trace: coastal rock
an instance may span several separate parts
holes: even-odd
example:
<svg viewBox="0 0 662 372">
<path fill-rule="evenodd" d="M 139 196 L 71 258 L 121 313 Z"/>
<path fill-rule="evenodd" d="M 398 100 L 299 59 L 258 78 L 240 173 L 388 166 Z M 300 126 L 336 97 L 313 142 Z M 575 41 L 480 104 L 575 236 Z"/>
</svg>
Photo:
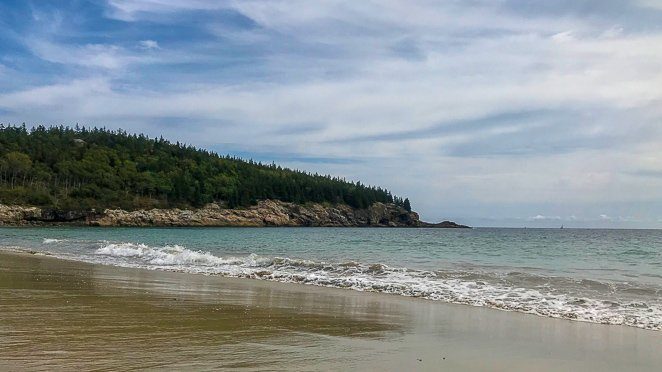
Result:
<svg viewBox="0 0 662 372">
<path fill-rule="evenodd" d="M 83 222 L 93 219 L 98 215 L 94 211 L 42 209 L 44 208 L 22 206 L 18 205 L 6 205 L 0 204 L 0 225 L 22 225 L 48 223 L 60 223 Z"/>
<path fill-rule="evenodd" d="M 225 209 L 216 204 L 210 204 L 202 208 L 193 210 L 171 209 L 157 209 L 132 211 L 116 210 L 106 210 L 97 218 L 88 219 L 87 224 L 101 226 L 326 226 L 330 227 L 373 226 L 415 227 L 420 225 L 419 216 L 414 212 L 407 212 L 402 208 L 391 204 L 375 203 L 370 208 L 362 210 L 354 209 L 346 205 L 328 206 L 314 203 L 303 205 L 272 200 L 263 200 L 256 205 L 246 209 Z"/>
<path fill-rule="evenodd" d="M 84 220 L 94 213 L 94 211 L 69 210 L 63 211 L 52 209 L 42 209 L 40 213 L 31 217 L 27 219 L 32 221 L 53 222 L 70 222 Z"/>
<path fill-rule="evenodd" d="M 28 221 L 41 216 L 42 210 L 36 207 L 28 207 L 13 205 L 4 205 L 0 204 L 0 225 L 13 225 L 24 224 Z"/>
<path fill-rule="evenodd" d="M 433 223 L 421 222 L 421 227 L 425 227 L 444 228 L 470 228 L 469 226 L 458 224 L 454 222 L 450 221 L 444 221 L 437 223 Z"/>
<path fill-rule="evenodd" d="M 344 204 L 335 206 L 312 203 L 302 205 L 274 200 L 262 200 L 257 205 L 243 209 L 229 209 L 215 203 L 210 204 L 198 209 L 157 209 L 129 211 L 118 209 L 108 209 L 99 214 L 92 211 L 65 211 L 43 210 L 39 208 L 0 205 L 0 224 L 18 225 L 32 223 L 75 223 L 96 226 L 242 226 L 248 227 L 279 226 L 361 227 L 464 227 L 447 221 L 440 224 L 430 224 L 420 221 L 417 213 L 407 211 L 403 208 L 394 204 L 376 203 L 365 209 L 356 209 Z"/>
</svg>

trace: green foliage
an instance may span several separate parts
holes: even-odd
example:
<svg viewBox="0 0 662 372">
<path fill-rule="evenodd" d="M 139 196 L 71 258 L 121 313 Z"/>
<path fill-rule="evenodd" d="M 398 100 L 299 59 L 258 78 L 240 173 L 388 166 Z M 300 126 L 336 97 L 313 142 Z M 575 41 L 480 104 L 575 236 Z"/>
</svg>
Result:
<svg viewBox="0 0 662 372">
<path fill-rule="evenodd" d="M 30 130 L 24 126 L 0 126 L 0 204 L 26 204 L 64 209 L 118 208 L 129 209 L 160 207 L 198 207 L 210 202 L 224 202 L 230 208 L 251 206 L 259 200 L 272 199 L 298 203 L 314 202 L 335 204 L 345 203 L 357 208 L 365 208 L 376 202 L 395 202 L 402 206 L 409 202 L 393 196 L 387 190 L 346 181 L 342 179 L 283 168 L 274 164 L 268 165 L 217 154 L 178 143 L 174 144 L 162 138 L 152 139 L 145 136 L 101 129 L 38 126 Z"/>
<path fill-rule="evenodd" d="M 411 206 L 410 202 L 408 198 L 405 198 L 403 203 L 403 207 L 406 211 L 411 212 Z"/>
</svg>

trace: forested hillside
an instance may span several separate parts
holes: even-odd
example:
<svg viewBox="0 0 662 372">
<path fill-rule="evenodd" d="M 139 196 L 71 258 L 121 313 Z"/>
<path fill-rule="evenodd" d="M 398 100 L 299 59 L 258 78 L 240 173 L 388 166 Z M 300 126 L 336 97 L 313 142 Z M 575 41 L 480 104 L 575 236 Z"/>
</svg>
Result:
<svg viewBox="0 0 662 372">
<path fill-rule="evenodd" d="M 336 178 L 292 170 L 272 164 L 268 165 L 217 154 L 160 138 L 152 139 L 145 136 L 94 128 L 45 127 L 41 126 L 29 130 L 24 126 L 0 126 L 0 204 L 22 204 L 63 209 L 120 208 L 125 209 L 183 207 L 198 207 L 210 202 L 224 202 L 230 208 L 249 206 L 260 200 L 271 199 L 299 203 L 313 202 L 337 204 L 344 203 L 357 208 L 365 208 L 376 202 L 394 202 L 410 210 L 409 201 L 394 197 L 386 190 Z"/>
</svg>

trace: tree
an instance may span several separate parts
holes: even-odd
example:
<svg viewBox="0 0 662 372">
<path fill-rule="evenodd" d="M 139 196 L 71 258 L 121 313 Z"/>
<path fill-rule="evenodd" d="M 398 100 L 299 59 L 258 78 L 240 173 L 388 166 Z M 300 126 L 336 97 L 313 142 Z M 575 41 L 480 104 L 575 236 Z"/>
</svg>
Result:
<svg viewBox="0 0 662 372">
<path fill-rule="evenodd" d="M 32 161 L 29 155 L 19 152 L 16 151 L 5 154 L 4 159 L 3 165 L 7 168 L 7 171 L 10 176 L 10 181 L 12 189 L 16 185 L 17 181 L 21 178 L 23 178 L 23 185 L 29 171 L 32 166 Z"/>
<path fill-rule="evenodd" d="M 408 198 L 405 198 L 403 205 L 403 206 L 406 211 L 411 212 L 412 209 L 411 208 L 410 202 Z"/>
<path fill-rule="evenodd" d="M 385 189 L 347 180 L 343 178 L 306 172 L 251 160 L 247 161 L 229 155 L 223 156 L 182 143 L 172 143 L 162 138 L 151 139 L 144 135 L 130 134 L 122 130 L 113 131 L 102 128 L 36 127 L 30 130 L 23 126 L 4 126 L 0 125 L 0 203 L 20 203 L 59 208 L 77 207 L 137 209 L 149 206 L 165 208 L 200 206 L 210 202 L 226 203 L 229 207 L 246 207 L 266 198 L 297 203 L 345 203 L 357 208 L 366 208 L 376 202 L 393 202 L 402 207 L 404 200 Z"/>
</svg>

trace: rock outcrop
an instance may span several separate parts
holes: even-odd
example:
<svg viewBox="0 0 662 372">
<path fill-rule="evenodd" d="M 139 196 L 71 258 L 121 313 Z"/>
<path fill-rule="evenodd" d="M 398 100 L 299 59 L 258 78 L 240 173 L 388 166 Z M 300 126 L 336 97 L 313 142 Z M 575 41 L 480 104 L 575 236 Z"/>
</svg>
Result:
<svg viewBox="0 0 662 372">
<path fill-rule="evenodd" d="M 89 221 L 90 224 L 100 226 L 328 226 L 332 227 L 369 226 L 416 227 L 420 225 L 419 216 L 414 212 L 408 212 L 403 209 L 392 204 L 375 203 L 370 208 L 358 210 L 345 205 L 331 206 L 327 207 L 320 204 L 312 204 L 302 205 L 270 200 L 261 201 L 255 206 L 245 209 L 224 209 L 215 204 L 210 204 L 202 208 L 193 210 L 171 209 L 157 209 L 132 211 L 116 210 L 106 210 L 100 218 Z"/>
<path fill-rule="evenodd" d="M 58 223 L 85 222 L 94 218 L 97 214 L 92 211 L 75 211 L 68 210 L 64 211 L 52 209 L 44 209 L 36 207 L 32 207 L 13 205 L 4 205 L 0 204 L 0 225 L 20 225 L 46 223 Z"/>
<path fill-rule="evenodd" d="M 393 204 L 375 203 L 367 209 L 355 209 L 346 205 L 327 206 L 314 203 L 303 205 L 272 200 L 265 200 L 250 208 L 242 209 L 231 209 L 223 208 L 217 204 L 210 204 L 200 209 L 159 209 L 128 211 L 116 209 L 108 209 L 99 214 L 92 211 L 58 211 L 29 207 L 0 205 L 0 224 L 12 225 L 58 223 L 70 223 L 94 226 L 241 226 L 251 227 L 274 226 L 372 227 L 465 227 L 451 223 L 453 226 L 441 224 L 428 224 L 419 220 L 417 212 L 409 212 L 402 208 Z"/>
<path fill-rule="evenodd" d="M 445 228 L 470 228 L 469 226 L 465 225 L 458 224 L 454 222 L 450 221 L 444 221 L 437 223 L 433 223 L 421 222 L 420 227 Z"/>
<path fill-rule="evenodd" d="M 35 218 L 40 217 L 42 213 L 42 209 L 35 207 L 28 207 L 13 205 L 4 205 L 0 204 L 0 225 L 20 225 L 32 220 Z"/>
</svg>

